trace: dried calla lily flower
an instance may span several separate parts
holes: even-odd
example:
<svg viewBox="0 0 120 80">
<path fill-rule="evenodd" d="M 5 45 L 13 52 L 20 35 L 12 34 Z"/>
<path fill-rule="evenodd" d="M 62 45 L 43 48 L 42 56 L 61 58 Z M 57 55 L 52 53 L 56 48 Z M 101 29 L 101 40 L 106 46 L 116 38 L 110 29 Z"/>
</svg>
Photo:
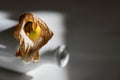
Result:
<svg viewBox="0 0 120 80">
<path fill-rule="evenodd" d="M 19 20 L 19 24 L 17 25 L 15 30 L 14 33 L 15 38 L 20 42 L 20 44 L 19 48 L 16 52 L 16 56 L 21 58 L 21 60 L 28 62 L 38 62 L 39 60 L 39 49 L 43 46 L 50 40 L 53 35 L 53 33 L 43 21 L 39 18 L 34 16 L 30 13 L 26 13 L 24 14 L 21 16 L 20 16 Z"/>
</svg>

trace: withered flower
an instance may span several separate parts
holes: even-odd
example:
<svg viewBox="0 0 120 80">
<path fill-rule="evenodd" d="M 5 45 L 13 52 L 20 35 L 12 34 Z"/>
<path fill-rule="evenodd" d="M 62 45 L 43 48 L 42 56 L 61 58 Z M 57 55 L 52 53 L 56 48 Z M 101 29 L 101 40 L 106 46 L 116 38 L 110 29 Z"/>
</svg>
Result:
<svg viewBox="0 0 120 80">
<path fill-rule="evenodd" d="M 19 24 L 17 25 L 15 30 L 14 33 L 15 38 L 19 41 L 20 45 L 17 51 L 16 52 L 16 56 L 21 58 L 21 60 L 28 62 L 38 62 L 40 58 L 39 57 L 39 49 L 45 45 L 51 38 L 53 35 L 53 33 L 43 21 L 39 18 L 33 15 L 31 14 L 33 13 L 27 13 L 23 14 L 22 16 L 20 16 L 19 20 Z"/>
</svg>

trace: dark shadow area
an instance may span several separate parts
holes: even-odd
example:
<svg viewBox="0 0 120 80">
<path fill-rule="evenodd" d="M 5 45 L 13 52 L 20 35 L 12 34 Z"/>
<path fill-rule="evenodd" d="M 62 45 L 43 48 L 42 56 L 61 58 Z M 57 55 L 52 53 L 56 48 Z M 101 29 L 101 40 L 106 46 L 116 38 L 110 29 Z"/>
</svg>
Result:
<svg viewBox="0 0 120 80">
<path fill-rule="evenodd" d="M 61 1 L 52 0 L 48 1 L 50 0 L 40 0 L 32 1 L 34 0 L 24 1 L 19 0 L 17 1 L 2 0 L 0 2 L 0 10 L 3 11 L 7 12 L 9 13 L 9 17 L 7 18 L 18 20 L 18 18 L 22 13 L 32 11 L 52 11 L 65 12 L 71 10 L 73 10 L 73 8 L 69 8 L 69 6 L 70 6 L 76 2 L 76 3 L 80 1 L 78 0 L 73 1 L 71 0 L 59 0 Z M 76 6 L 79 5 L 78 3 Z"/>
<path fill-rule="evenodd" d="M 67 47 L 68 45 L 71 55 L 70 60 L 68 68 L 69 68 L 69 76 L 70 80 L 119 80 L 120 78 L 120 21 L 120 13 L 119 8 L 120 10 L 120 5 L 118 5 L 120 2 L 110 1 L 107 2 L 106 0 L 104 1 L 86 1 L 82 4 L 83 3 L 79 3 L 79 9 L 78 9 L 74 7 L 74 13 L 71 9 L 69 16 L 66 21 L 67 31 L 66 37 L 67 43 Z"/>
<path fill-rule="evenodd" d="M 19 44 L 15 38 L 14 37 L 14 33 L 15 27 L 12 27 L 10 28 L 0 32 L 0 36 L 1 40 L 0 38 L 0 44 L 6 46 L 6 48 L 0 48 L 0 51 L 6 53 L 13 54 L 14 55 L 16 51 L 17 47 L 18 43 Z"/>
<path fill-rule="evenodd" d="M 0 80 L 31 80 L 32 78 L 32 77 L 25 74 L 21 73 L 14 72 L 6 69 L 4 69 L 0 67 Z"/>
</svg>

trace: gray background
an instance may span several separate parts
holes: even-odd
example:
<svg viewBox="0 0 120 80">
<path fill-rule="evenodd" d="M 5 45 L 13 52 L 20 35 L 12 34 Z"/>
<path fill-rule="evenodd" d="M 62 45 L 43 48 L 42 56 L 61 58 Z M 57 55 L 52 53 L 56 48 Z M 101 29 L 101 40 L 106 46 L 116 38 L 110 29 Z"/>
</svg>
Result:
<svg viewBox="0 0 120 80">
<path fill-rule="evenodd" d="M 54 0 L 46 0 L 42 1 L 38 0 L 26 0 L 22 1 L 20 0 L 14 1 L 8 0 L 1 0 L 0 3 L 0 10 L 10 12 L 10 14 L 9 18 L 13 19 L 17 19 L 20 14 L 24 12 L 31 11 L 37 11 L 35 10 L 42 11 L 47 11 L 45 10 L 52 11 L 57 11 L 62 13 L 66 15 L 66 19 L 65 21 L 67 29 L 66 38 L 67 45 L 69 49 L 71 57 L 70 56 L 70 61 L 68 65 L 69 80 L 120 80 L 120 2 L 116 1 L 105 1 L 85 0 L 58 0 L 60 1 Z M 32 78 L 30 77 L 25 75 L 12 72 L 8 71 L 10 70 L 5 70 L 1 68 L 0 71 L 0 80 L 15 80 L 13 79 L 22 80 L 20 79 L 29 80 Z M 5 75 L 9 77 L 9 79 L 3 76 Z M 19 75 L 18 77 L 16 76 Z"/>
</svg>

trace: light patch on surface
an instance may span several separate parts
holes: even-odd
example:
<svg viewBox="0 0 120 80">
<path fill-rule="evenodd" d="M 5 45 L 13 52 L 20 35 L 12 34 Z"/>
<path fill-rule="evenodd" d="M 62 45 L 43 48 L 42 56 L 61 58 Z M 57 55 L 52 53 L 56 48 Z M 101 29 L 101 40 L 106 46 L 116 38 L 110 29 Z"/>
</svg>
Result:
<svg viewBox="0 0 120 80">
<path fill-rule="evenodd" d="M 39 67 L 32 71 L 30 71 L 26 74 L 33 77 L 32 80 L 68 80 L 68 75 L 65 68 L 64 69 L 52 64 L 47 64 L 43 65 Z"/>
<path fill-rule="evenodd" d="M 2 19 L 0 22 L 0 32 L 1 32 L 15 26 L 16 24 L 17 26 L 17 21 L 16 21 L 9 19 Z M 1 19 L 1 18 L 0 17 L 0 19 Z"/>
<path fill-rule="evenodd" d="M 10 13 L 8 12 L 0 11 L 0 20 L 1 18 L 0 25 L 0 32 L 12 27 L 16 25 L 17 23 L 18 22 L 11 19 L 9 19 L 10 15 Z"/>
<path fill-rule="evenodd" d="M 6 45 L 0 44 L 0 48 L 5 49 L 6 49 Z"/>
</svg>

